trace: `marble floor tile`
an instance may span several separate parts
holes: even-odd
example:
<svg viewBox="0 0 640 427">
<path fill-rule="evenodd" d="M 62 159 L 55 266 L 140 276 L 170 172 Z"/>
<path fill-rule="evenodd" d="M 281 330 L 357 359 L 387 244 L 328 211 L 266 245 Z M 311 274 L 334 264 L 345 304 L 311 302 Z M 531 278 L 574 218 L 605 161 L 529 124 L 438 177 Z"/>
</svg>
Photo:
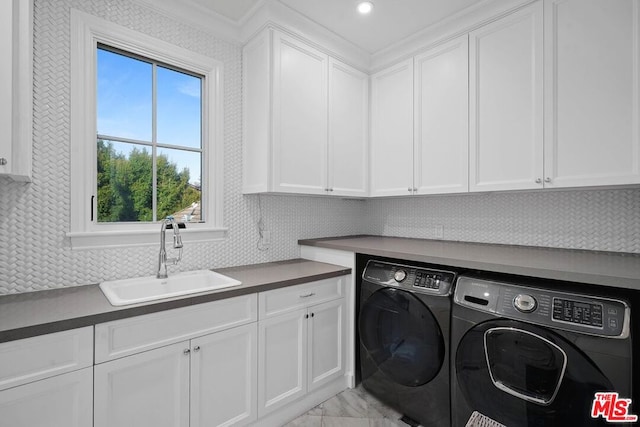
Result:
<svg viewBox="0 0 640 427">
<path fill-rule="evenodd" d="M 409 427 L 406 423 L 400 420 L 401 414 L 383 403 L 360 386 L 354 389 L 348 389 L 317 406 L 305 414 L 285 425 L 285 427 L 298 427 L 302 426 L 317 427 Z"/>
<path fill-rule="evenodd" d="M 305 415 L 301 416 L 286 424 L 284 427 L 322 427 L 322 416 L 317 416 L 305 414 Z"/>
<path fill-rule="evenodd" d="M 322 416 L 322 427 L 369 427 L 369 418 L 342 417 Z"/>
<path fill-rule="evenodd" d="M 324 402 L 322 416 L 345 417 L 357 417 L 355 418 L 367 417 L 368 403 L 356 393 L 351 390 L 345 390 L 345 391 Z"/>
</svg>

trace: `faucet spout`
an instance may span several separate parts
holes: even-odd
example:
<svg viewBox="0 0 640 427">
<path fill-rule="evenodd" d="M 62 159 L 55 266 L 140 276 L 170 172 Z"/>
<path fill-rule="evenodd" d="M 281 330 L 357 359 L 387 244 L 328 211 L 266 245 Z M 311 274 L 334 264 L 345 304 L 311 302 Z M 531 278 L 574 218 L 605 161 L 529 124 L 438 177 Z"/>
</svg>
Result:
<svg viewBox="0 0 640 427">
<path fill-rule="evenodd" d="M 181 261 L 183 249 L 183 243 L 179 232 L 179 228 L 185 228 L 185 225 L 176 222 L 173 216 L 168 216 L 161 222 L 160 244 L 160 248 L 158 262 L 158 268 L 156 277 L 160 279 L 166 278 L 168 277 L 167 270 L 167 263 L 174 265 Z M 165 233 L 167 228 L 171 228 L 173 231 L 173 248 L 178 250 L 178 256 L 174 258 L 167 258 Z"/>
</svg>

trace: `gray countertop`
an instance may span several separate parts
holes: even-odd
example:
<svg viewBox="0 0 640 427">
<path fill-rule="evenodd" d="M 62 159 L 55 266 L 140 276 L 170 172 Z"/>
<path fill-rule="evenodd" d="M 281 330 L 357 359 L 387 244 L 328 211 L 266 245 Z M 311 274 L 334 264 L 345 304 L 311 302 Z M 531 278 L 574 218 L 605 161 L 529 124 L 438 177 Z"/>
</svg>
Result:
<svg viewBox="0 0 640 427">
<path fill-rule="evenodd" d="M 423 262 L 461 268 L 590 284 L 597 285 L 640 290 L 640 254 L 633 254 L 505 245 L 374 236 L 353 236 L 334 238 L 300 240 L 299 245 L 314 246 L 413 261 Z"/>
<path fill-rule="evenodd" d="M 216 271 L 243 282 L 239 286 L 211 292 L 126 306 L 115 307 L 110 304 L 97 285 L 77 286 L 51 290 L 0 296 L 0 342 L 4 342 L 49 333 L 92 325 L 104 322 L 242 295 L 259 292 L 342 275 L 350 274 L 351 270 L 345 267 L 305 260 L 298 259 L 286 261 L 220 269 Z"/>
</svg>

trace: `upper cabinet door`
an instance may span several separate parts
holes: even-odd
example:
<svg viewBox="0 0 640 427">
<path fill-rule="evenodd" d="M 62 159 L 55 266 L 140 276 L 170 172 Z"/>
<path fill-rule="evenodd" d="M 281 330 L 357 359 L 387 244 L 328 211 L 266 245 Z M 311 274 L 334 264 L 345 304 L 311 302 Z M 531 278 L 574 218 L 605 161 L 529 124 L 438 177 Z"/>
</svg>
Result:
<svg viewBox="0 0 640 427">
<path fill-rule="evenodd" d="M 329 107 L 328 171 L 329 180 L 328 187 L 330 195 L 366 196 L 368 191 L 368 84 L 369 80 L 366 74 L 336 60 L 329 58 Z"/>
<path fill-rule="evenodd" d="M 33 0 L 3 0 L 0 4 L 0 52 L 5 59 L 0 66 L 0 175 L 4 175 L 14 180 L 27 182 L 31 180 L 32 164 L 33 64 Z"/>
<path fill-rule="evenodd" d="M 543 152 L 543 6 L 540 1 L 470 33 L 470 191 L 486 191 L 542 188 Z"/>
<path fill-rule="evenodd" d="M 377 73 L 372 76 L 372 106 L 371 129 L 371 196 L 408 195 L 413 194 L 413 59 L 409 59 Z"/>
<path fill-rule="evenodd" d="M 415 93 L 414 100 L 414 136 L 415 140 L 414 151 L 414 182 L 418 194 L 452 193 L 468 191 L 468 36 L 465 35 L 414 58 Z"/>
<path fill-rule="evenodd" d="M 327 82 L 328 56 L 294 38 L 274 31 L 273 56 L 274 60 L 273 103 L 273 175 L 274 191 L 314 194 L 325 194 L 327 186 Z"/>
<path fill-rule="evenodd" d="M 630 184 L 640 182 L 639 98 L 640 24 L 640 3 L 636 0 L 548 0 L 545 5 L 546 83 L 545 186 L 554 187 Z"/>
</svg>

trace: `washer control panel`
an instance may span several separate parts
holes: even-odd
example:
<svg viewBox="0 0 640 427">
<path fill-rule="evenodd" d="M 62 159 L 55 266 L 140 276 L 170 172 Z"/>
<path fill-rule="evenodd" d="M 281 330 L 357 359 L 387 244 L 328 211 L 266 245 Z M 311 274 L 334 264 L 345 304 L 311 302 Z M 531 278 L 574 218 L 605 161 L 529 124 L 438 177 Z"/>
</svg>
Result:
<svg viewBox="0 0 640 427">
<path fill-rule="evenodd" d="M 567 322 L 599 328 L 603 328 L 603 304 L 590 302 L 582 302 L 566 298 L 557 298 L 553 297 L 553 308 L 552 317 L 554 321 Z"/>
<path fill-rule="evenodd" d="M 461 276 L 457 281 L 454 296 L 454 303 L 481 311 L 493 313 L 498 316 L 571 331 L 577 331 L 588 334 L 611 337 L 625 338 L 629 335 L 630 313 L 628 304 L 624 301 L 546 289 L 534 288 L 465 276 Z"/>
<path fill-rule="evenodd" d="M 446 296 L 450 295 L 456 274 L 448 271 L 403 265 L 371 260 L 367 263 L 362 278 L 364 280 L 385 286 L 397 287 L 414 292 L 437 295 Z"/>
</svg>

